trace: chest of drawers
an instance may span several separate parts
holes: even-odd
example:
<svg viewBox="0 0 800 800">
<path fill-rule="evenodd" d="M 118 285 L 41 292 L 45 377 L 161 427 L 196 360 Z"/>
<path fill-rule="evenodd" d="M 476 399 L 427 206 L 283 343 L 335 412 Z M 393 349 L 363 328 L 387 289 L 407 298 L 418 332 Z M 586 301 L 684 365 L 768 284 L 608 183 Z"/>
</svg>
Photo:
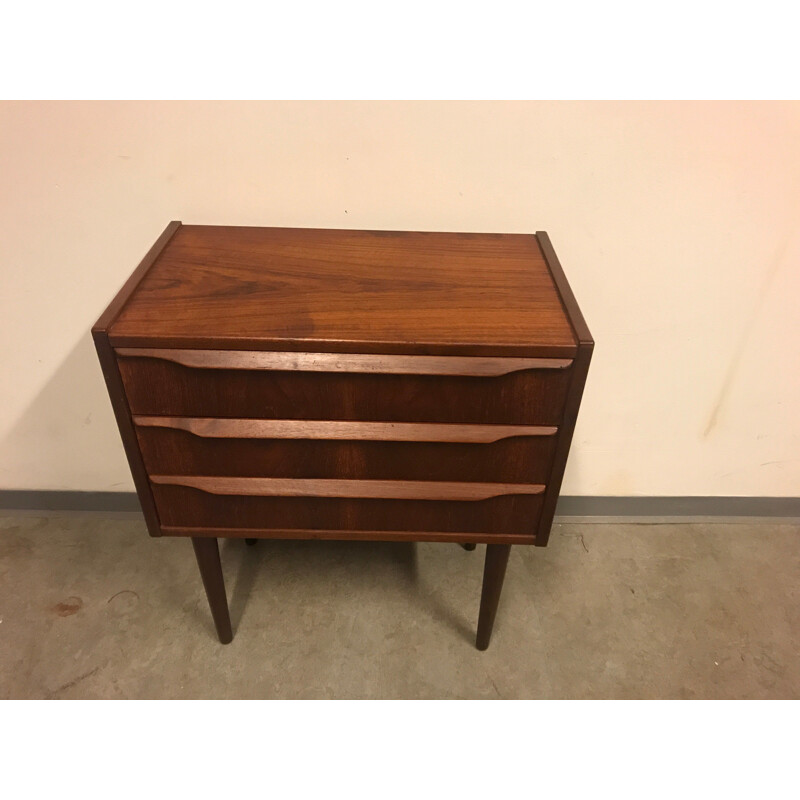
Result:
<svg viewBox="0 0 800 800">
<path fill-rule="evenodd" d="M 221 642 L 232 638 L 217 541 L 219 537 L 274 538 L 429 541 L 487 545 L 477 647 L 488 647 L 511 544 L 546 546 L 594 343 L 546 234 L 526 235 L 190 226 L 170 224 L 92 329 L 97 351 L 150 535 L 190 537 Z"/>
</svg>

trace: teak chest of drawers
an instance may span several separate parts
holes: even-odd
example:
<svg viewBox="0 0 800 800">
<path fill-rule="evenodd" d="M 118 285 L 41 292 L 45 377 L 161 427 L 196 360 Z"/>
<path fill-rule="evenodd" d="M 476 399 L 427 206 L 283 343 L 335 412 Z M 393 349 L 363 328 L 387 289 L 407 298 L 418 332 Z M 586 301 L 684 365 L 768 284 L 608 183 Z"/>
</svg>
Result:
<svg viewBox="0 0 800 800">
<path fill-rule="evenodd" d="M 481 650 L 488 646 L 511 544 L 547 543 L 594 343 L 546 234 L 526 235 L 187 226 L 170 224 L 92 329 L 94 340 L 150 535 L 191 537 L 220 641 L 232 640 L 217 537 L 429 541 L 487 545 L 477 642 Z"/>
</svg>

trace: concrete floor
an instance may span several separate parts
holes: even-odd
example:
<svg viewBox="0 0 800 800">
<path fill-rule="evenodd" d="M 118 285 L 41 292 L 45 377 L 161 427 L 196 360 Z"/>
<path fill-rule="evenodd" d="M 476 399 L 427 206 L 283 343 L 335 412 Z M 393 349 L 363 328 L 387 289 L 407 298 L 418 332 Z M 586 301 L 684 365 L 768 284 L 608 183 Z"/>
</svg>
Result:
<svg viewBox="0 0 800 800">
<path fill-rule="evenodd" d="M 484 654 L 474 649 L 484 547 L 468 553 L 457 545 L 262 541 L 252 549 L 240 541 L 223 542 L 222 555 L 236 639 L 226 647 L 217 643 L 189 541 L 148 538 L 141 520 L 129 517 L 5 515 L 0 522 L 0 698 L 800 698 L 800 525 L 728 524 L 557 524 L 548 548 L 513 547 L 493 640 Z"/>
</svg>

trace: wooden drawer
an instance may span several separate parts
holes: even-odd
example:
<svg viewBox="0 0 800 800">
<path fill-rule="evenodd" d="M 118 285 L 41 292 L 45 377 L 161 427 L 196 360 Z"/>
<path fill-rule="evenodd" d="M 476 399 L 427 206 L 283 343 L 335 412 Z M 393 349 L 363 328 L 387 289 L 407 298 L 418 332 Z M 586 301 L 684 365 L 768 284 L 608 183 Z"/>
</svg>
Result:
<svg viewBox="0 0 800 800">
<path fill-rule="evenodd" d="M 467 425 L 195 418 L 135 417 L 137 435 L 148 474 L 174 475 L 311 478 L 528 483 L 545 483 L 551 467 L 557 428 L 537 426 Z"/>
<path fill-rule="evenodd" d="M 135 415 L 243 418 L 344 420 L 558 425 L 561 420 L 571 372 L 571 360 L 555 359 L 348 355 L 242 351 L 149 350 L 117 349 L 118 363 L 131 410 Z"/>
<path fill-rule="evenodd" d="M 391 531 L 534 535 L 541 510 L 543 486 L 522 486 L 506 484 L 468 484 L 385 481 L 314 481 L 232 478 L 205 478 L 186 476 L 153 476 L 153 489 L 161 524 L 167 527 L 292 530 Z"/>
</svg>

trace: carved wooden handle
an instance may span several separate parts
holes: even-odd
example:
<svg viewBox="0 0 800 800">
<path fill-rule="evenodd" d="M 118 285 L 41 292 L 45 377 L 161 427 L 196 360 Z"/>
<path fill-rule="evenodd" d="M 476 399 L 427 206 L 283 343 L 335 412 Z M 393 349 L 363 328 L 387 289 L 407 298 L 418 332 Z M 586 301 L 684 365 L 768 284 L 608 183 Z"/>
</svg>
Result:
<svg viewBox="0 0 800 800">
<path fill-rule="evenodd" d="M 156 484 L 184 486 L 219 495 L 296 497 L 356 498 L 455 501 L 479 501 L 506 495 L 531 495 L 543 493 L 545 486 L 536 484 L 470 483 L 414 481 L 257 478 L 160 475 L 151 475 L 150 480 Z"/>
<path fill-rule="evenodd" d="M 259 351 L 157 349 L 146 348 L 119 348 L 115 351 L 119 357 L 143 357 L 167 360 L 189 367 L 209 369 L 229 369 L 397 374 L 448 375 L 483 377 L 494 377 L 531 369 L 566 369 L 572 364 L 571 359 L 533 358 L 496 358 L 441 356 L 401 356 L 327 353 L 306 353 Z"/>
<path fill-rule="evenodd" d="M 209 438 L 302 439 L 429 442 L 456 443 L 490 443 L 513 437 L 551 436 L 557 432 L 557 427 L 510 425 L 443 424 L 311 420 L 285 420 L 134 416 L 134 423 L 140 427 L 159 427 L 183 430 L 200 437 Z"/>
</svg>

